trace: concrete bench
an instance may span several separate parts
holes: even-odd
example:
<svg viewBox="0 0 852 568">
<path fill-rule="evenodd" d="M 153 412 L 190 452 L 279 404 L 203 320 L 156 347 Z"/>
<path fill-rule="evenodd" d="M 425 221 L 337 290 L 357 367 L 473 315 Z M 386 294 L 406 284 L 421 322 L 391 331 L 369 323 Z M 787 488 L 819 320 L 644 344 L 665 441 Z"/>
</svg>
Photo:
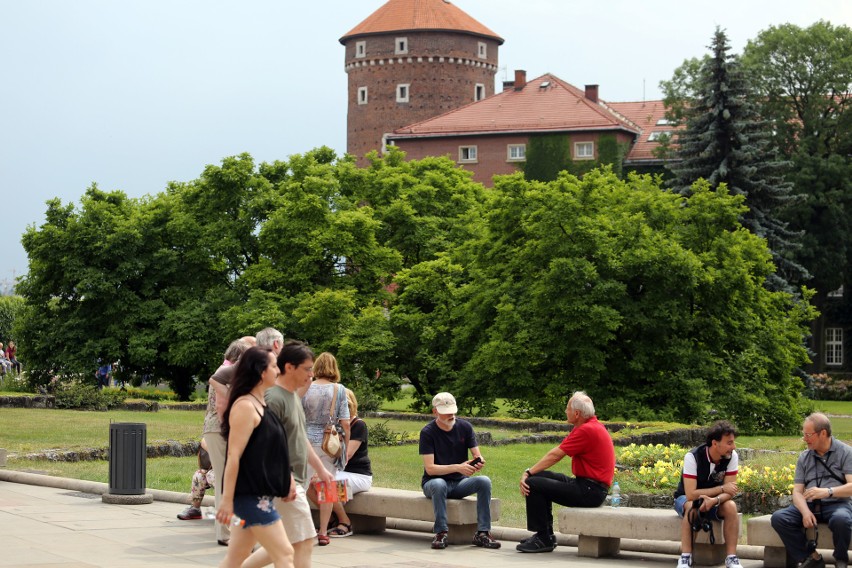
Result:
<svg viewBox="0 0 852 568">
<path fill-rule="evenodd" d="M 589 557 L 613 556 L 619 552 L 621 538 L 645 540 L 680 541 L 681 527 L 682 520 L 674 510 L 623 507 L 615 508 L 602 506 L 595 508 L 561 508 L 558 513 L 558 522 L 559 532 L 578 535 L 578 555 Z M 694 562 L 699 565 L 717 565 L 724 562 L 725 554 L 724 537 L 722 523 L 714 521 L 713 528 L 716 543 L 711 545 L 709 541 L 709 533 L 701 531 L 696 533 L 693 554 Z"/>
<path fill-rule="evenodd" d="M 750 518 L 748 522 L 747 541 L 749 545 L 764 546 L 764 568 L 784 568 L 788 565 L 786 550 L 778 534 L 771 526 L 771 515 Z M 834 546 L 832 533 L 826 523 L 818 523 L 819 534 L 818 545 L 821 552 L 825 558 L 831 558 Z"/>
<path fill-rule="evenodd" d="M 353 499 L 345 504 L 345 508 L 352 521 L 353 531 L 357 533 L 370 533 L 383 532 L 386 528 L 387 517 L 394 518 L 435 522 L 431 499 L 426 497 L 419 491 L 383 488 L 373 486 L 369 491 L 356 494 Z M 448 543 L 453 544 L 470 544 L 477 529 L 476 495 L 460 499 L 447 499 Z M 500 499 L 491 498 L 492 523 L 499 520 L 501 509 Z"/>
</svg>

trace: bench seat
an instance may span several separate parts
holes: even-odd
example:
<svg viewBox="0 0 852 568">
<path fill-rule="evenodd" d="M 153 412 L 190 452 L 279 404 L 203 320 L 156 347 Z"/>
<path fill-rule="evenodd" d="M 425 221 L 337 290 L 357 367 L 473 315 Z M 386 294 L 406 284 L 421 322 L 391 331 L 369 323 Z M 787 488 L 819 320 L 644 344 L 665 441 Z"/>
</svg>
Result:
<svg viewBox="0 0 852 568">
<path fill-rule="evenodd" d="M 358 493 L 344 506 L 351 519 L 354 533 L 370 533 L 383 532 L 386 528 L 386 518 L 394 518 L 434 522 L 434 514 L 431 500 L 418 491 L 383 488 L 374 486 L 369 491 Z M 448 543 L 453 544 L 470 544 L 477 529 L 476 495 L 460 499 L 447 499 Z M 500 499 L 491 498 L 492 523 L 499 520 L 501 509 Z"/>
<path fill-rule="evenodd" d="M 615 508 L 603 506 L 595 508 L 576 508 L 562 507 L 558 513 L 558 521 L 559 533 L 578 535 L 578 555 L 590 557 L 613 556 L 619 552 L 621 538 L 645 540 L 680 541 L 682 519 L 672 510 L 626 507 Z M 717 565 L 724 562 L 725 554 L 724 538 L 722 522 L 713 521 L 714 544 L 710 545 L 708 533 L 702 531 L 696 534 L 693 556 L 695 563 L 701 565 Z"/>
<path fill-rule="evenodd" d="M 785 568 L 787 564 L 787 556 L 785 547 L 778 534 L 771 526 L 771 514 L 750 518 L 748 522 L 747 541 L 749 545 L 764 546 L 764 567 L 769 568 Z M 818 545 L 824 556 L 830 557 L 834 548 L 833 535 L 826 523 L 818 523 L 819 534 Z"/>
</svg>

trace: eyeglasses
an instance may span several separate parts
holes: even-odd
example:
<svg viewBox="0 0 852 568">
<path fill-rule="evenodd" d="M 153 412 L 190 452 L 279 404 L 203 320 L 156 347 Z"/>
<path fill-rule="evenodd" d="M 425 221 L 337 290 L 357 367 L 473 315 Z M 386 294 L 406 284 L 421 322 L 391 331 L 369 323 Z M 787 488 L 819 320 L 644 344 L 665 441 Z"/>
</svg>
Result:
<svg viewBox="0 0 852 568">
<path fill-rule="evenodd" d="M 806 440 L 808 440 L 813 436 L 818 434 L 818 432 L 814 432 L 808 433 L 802 432 L 802 437 Z"/>
</svg>

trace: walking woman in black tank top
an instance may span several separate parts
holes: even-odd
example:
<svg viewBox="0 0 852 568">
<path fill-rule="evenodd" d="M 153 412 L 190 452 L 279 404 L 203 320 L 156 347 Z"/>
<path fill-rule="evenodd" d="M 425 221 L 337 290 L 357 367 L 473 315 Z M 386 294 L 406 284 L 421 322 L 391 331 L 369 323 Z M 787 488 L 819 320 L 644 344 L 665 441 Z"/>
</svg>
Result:
<svg viewBox="0 0 852 568">
<path fill-rule="evenodd" d="M 294 550 L 287 536 L 279 515 L 273 504 L 274 496 L 290 501 L 296 497 L 295 483 L 290 472 L 289 454 L 284 429 L 273 412 L 267 412 L 263 393 L 276 382 L 279 372 L 276 357 L 269 348 L 252 347 L 240 357 L 230 389 L 228 402 L 220 429 L 227 442 L 222 496 L 216 517 L 218 522 L 229 524 L 235 515 L 244 521 L 242 528 L 233 527 L 227 554 L 220 567 L 239 567 L 251 552 L 255 544 L 259 542 L 271 557 L 276 568 L 292 568 L 294 561 Z"/>
</svg>

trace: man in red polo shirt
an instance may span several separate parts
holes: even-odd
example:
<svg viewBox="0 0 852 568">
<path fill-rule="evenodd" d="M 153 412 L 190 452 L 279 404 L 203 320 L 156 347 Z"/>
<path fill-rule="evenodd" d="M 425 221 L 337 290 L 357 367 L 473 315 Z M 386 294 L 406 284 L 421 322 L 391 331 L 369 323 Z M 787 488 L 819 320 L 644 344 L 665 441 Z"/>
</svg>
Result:
<svg viewBox="0 0 852 568">
<path fill-rule="evenodd" d="M 571 396 L 565 410 L 567 419 L 574 427 L 560 445 L 552 449 L 534 465 L 525 470 L 520 480 L 520 492 L 526 497 L 527 529 L 536 533 L 517 544 L 516 549 L 521 552 L 551 552 L 556 548 L 556 542 L 553 530 L 552 502 L 569 507 L 599 507 L 604 501 L 614 477 L 615 453 L 611 437 L 605 427 L 597 420 L 592 400 L 581 390 Z M 571 456 L 573 478 L 560 473 L 549 471 L 550 467 L 567 456 Z"/>
</svg>

